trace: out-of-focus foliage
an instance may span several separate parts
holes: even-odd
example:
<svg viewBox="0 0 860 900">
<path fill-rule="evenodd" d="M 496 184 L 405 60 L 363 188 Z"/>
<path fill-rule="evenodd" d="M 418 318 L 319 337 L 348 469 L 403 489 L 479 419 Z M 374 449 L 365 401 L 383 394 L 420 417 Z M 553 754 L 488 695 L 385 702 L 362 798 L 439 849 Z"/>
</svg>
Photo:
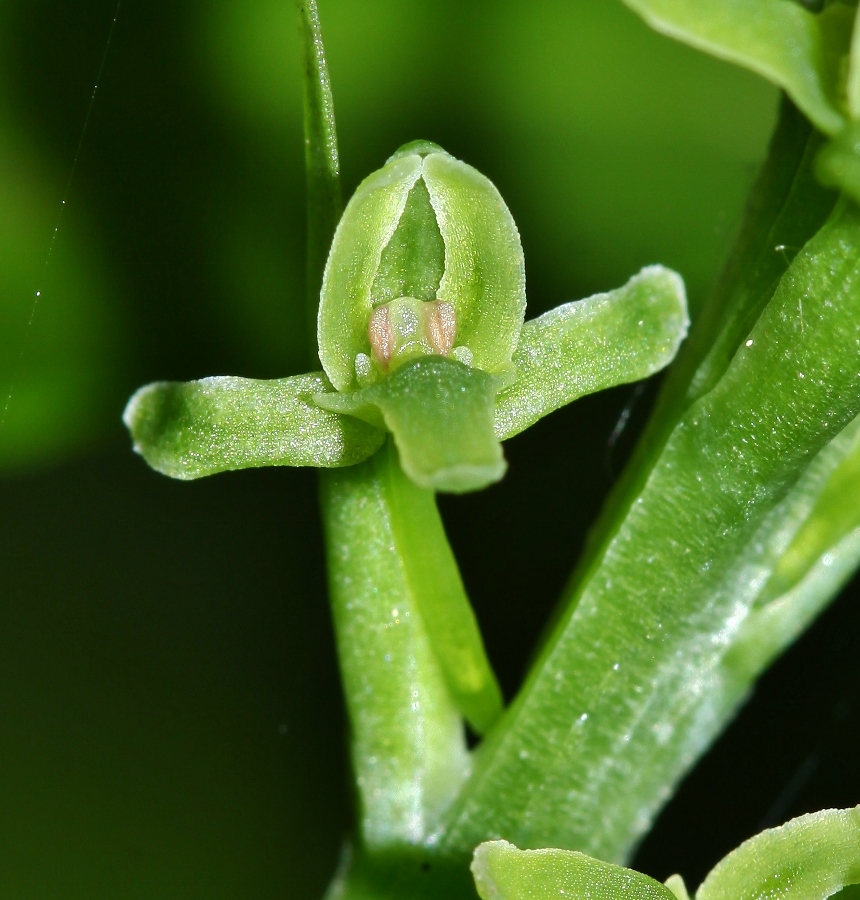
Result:
<svg viewBox="0 0 860 900">
<path fill-rule="evenodd" d="M 115 374 L 125 334 L 105 269 L 97 236 L 87 232 L 93 224 L 75 192 L 75 212 L 62 219 L 62 241 L 54 242 L 51 236 L 61 210 L 64 174 L 71 160 L 50 159 L 44 148 L 15 121 L 9 110 L 10 83 L 0 83 L 0 468 L 19 469 L 54 460 L 91 442 L 93 432 L 104 431 L 109 379 Z M 0 57 L 9 42 L 0 11 Z"/>
</svg>

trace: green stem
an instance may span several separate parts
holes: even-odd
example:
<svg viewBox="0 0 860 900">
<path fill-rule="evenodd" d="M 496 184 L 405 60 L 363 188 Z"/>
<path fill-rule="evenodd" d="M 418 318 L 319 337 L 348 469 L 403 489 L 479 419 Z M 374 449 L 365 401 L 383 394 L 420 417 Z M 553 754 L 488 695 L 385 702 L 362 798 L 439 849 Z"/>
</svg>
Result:
<svg viewBox="0 0 860 900">
<path fill-rule="evenodd" d="M 361 835 L 364 845 L 376 851 L 419 844 L 433 831 L 467 775 L 469 764 L 462 722 L 447 687 L 397 545 L 389 492 L 389 457 L 382 452 L 364 464 L 320 473 L 325 523 L 330 593 L 340 667 L 351 728 L 351 753 L 360 806 Z"/>
<path fill-rule="evenodd" d="M 307 325 L 310 368 L 317 368 L 316 322 L 323 271 L 334 232 L 342 212 L 342 201 L 337 140 L 333 102 L 316 0 L 296 0 L 299 19 L 303 71 L 305 155 L 307 188 Z"/>
</svg>

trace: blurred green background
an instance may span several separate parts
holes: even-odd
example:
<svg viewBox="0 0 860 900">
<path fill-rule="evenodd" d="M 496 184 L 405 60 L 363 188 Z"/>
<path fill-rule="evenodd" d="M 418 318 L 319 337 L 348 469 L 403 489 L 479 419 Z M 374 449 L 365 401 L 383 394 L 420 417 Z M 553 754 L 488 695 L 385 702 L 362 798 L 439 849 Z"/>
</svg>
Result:
<svg viewBox="0 0 860 900">
<path fill-rule="evenodd" d="M 290 0 L 123 1 L 92 107 L 91 102 L 117 0 L 0 0 L 0 898 L 318 898 L 325 887 L 351 819 L 344 725 L 329 621 L 314 472 L 270 469 L 177 484 L 152 473 L 132 454 L 119 418 L 127 397 L 143 382 L 218 374 L 276 377 L 302 371 L 305 225 L 297 25 Z M 660 261 L 683 272 L 695 308 L 725 255 L 774 121 L 777 93 L 757 79 L 652 34 L 616 0 L 459 0 L 320 0 L 335 95 L 346 193 L 407 139 L 430 138 L 491 177 L 519 224 L 526 253 L 530 314 L 620 284 L 643 265 Z M 641 849 L 638 865 L 661 879 L 680 868 L 692 884 L 726 851 L 758 828 L 806 810 L 860 801 L 855 739 L 860 727 L 860 619 L 850 591 L 766 678 L 752 703 L 684 786 Z M 508 444 L 509 477 L 481 495 L 443 499 L 443 513 L 507 695 L 520 683 L 532 646 L 655 394 L 656 381 L 639 396 L 620 441 L 608 439 L 633 394 L 627 387 L 581 401 Z"/>
</svg>

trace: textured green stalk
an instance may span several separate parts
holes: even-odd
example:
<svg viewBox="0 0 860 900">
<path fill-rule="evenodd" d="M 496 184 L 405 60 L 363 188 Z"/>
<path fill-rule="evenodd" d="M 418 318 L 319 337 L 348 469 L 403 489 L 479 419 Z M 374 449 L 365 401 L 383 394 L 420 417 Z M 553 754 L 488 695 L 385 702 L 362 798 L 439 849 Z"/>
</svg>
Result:
<svg viewBox="0 0 860 900">
<path fill-rule="evenodd" d="M 397 545 L 388 490 L 389 454 L 379 454 L 369 462 L 335 472 L 321 472 L 330 588 L 339 659 L 351 728 L 351 753 L 360 806 L 361 839 L 372 850 L 420 843 L 435 826 L 468 773 L 468 758 L 461 719 L 447 688 Z"/>
<path fill-rule="evenodd" d="M 679 777 L 724 723 L 737 698 L 726 705 L 720 667 L 755 599 L 738 592 L 732 576 L 752 538 L 820 451 L 860 411 L 860 384 L 856 373 L 860 326 L 860 218 L 854 209 L 844 206 L 799 255 L 718 385 L 687 411 L 667 442 L 644 487 L 583 586 L 577 591 L 515 704 L 480 751 L 473 776 L 448 821 L 442 847 L 462 854 L 485 837 L 502 834 L 524 847 L 555 846 L 582 850 L 604 859 L 623 860 Z"/>
<path fill-rule="evenodd" d="M 342 202 L 337 141 L 333 102 L 316 0 L 297 0 L 303 72 L 305 155 L 307 190 L 307 319 L 309 367 L 317 367 L 316 321 L 322 275 L 334 231 L 342 211 Z"/>
</svg>

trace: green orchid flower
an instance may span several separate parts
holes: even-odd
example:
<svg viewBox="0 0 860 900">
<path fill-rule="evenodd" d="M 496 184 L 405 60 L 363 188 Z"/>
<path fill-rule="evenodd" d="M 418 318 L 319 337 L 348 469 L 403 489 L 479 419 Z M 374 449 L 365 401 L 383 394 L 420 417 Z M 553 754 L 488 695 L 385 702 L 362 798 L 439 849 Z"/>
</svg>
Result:
<svg viewBox="0 0 860 900">
<path fill-rule="evenodd" d="M 188 383 L 158 382 L 141 388 L 130 400 L 123 415 L 136 449 L 153 469 L 175 478 L 192 479 L 228 470 L 270 465 L 341 467 L 363 462 L 377 452 L 391 433 L 404 472 L 420 487 L 435 491 L 466 492 L 500 480 L 506 467 L 500 443 L 582 395 L 649 376 L 671 362 L 689 325 L 682 278 L 661 266 L 645 268 L 620 289 L 561 306 L 524 324 L 526 300 L 523 253 L 516 225 L 500 194 L 487 178 L 430 142 L 415 142 L 399 149 L 384 166 L 361 183 L 338 224 L 325 269 L 318 315 L 319 355 L 324 371 L 269 381 L 215 376 Z"/>
</svg>

